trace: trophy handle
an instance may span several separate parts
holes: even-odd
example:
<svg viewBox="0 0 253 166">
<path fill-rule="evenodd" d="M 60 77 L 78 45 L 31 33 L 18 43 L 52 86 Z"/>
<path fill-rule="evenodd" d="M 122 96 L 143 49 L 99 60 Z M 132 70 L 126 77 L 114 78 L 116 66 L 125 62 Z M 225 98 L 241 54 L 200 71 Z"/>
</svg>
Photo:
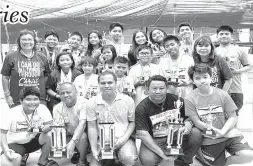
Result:
<svg viewBox="0 0 253 166">
<path fill-rule="evenodd" d="M 174 134 L 172 125 L 169 125 L 168 131 L 169 129 L 167 139 L 167 148 L 170 148 L 173 142 L 173 138 Z"/>
<path fill-rule="evenodd" d="M 113 125 L 111 126 L 110 127 L 110 148 L 113 149 L 115 142 L 115 129 Z"/>
<path fill-rule="evenodd" d="M 55 149 L 56 147 L 56 134 L 54 128 L 51 133 L 51 140 L 52 144 L 51 145 L 52 149 Z"/>
<path fill-rule="evenodd" d="M 66 130 L 67 129 L 63 128 L 61 130 L 61 138 L 62 144 L 62 148 L 65 148 L 66 144 Z"/>
<path fill-rule="evenodd" d="M 183 134 L 181 130 L 182 130 L 182 128 L 181 126 L 178 130 L 177 141 L 177 148 L 181 148 L 183 140 Z"/>
<path fill-rule="evenodd" d="M 100 145 L 101 149 L 104 149 L 105 147 L 105 139 L 104 141 L 105 135 L 105 130 L 103 126 L 100 126 Z"/>
</svg>

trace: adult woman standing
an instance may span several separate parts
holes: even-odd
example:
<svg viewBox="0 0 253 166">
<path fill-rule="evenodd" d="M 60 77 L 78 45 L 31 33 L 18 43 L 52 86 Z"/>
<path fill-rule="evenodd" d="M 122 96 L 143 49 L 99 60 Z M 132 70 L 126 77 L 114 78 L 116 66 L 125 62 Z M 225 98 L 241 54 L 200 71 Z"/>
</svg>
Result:
<svg viewBox="0 0 253 166">
<path fill-rule="evenodd" d="M 25 87 L 29 87 L 34 86 L 39 88 L 41 95 L 41 103 L 46 105 L 46 91 L 45 86 L 47 78 L 50 73 L 49 65 L 46 56 L 42 53 L 36 51 L 36 41 L 34 32 L 26 29 L 21 31 L 17 40 L 18 50 L 7 55 L 4 62 L 1 73 L 2 75 L 2 79 L 4 94 L 7 102 L 10 107 L 13 107 L 19 104 L 19 94 L 21 89 Z"/>
<path fill-rule="evenodd" d="M 133 33 L 132 44 L 132 46 L 128 53 L 129 65 L 129 66 L 133 66 L 134 65 L 138 62 L 137 51 L 137 47 L 141 45 L 148 44 L 148 38 L 146 34 L 143 31 L 139 30 L 138 30 Z"/>
<path fill-rule="evenodd" d="M 207 64 L 211 67 L 212 71 L 211 82 L 211 86 L 215 87 L 228 91 L 229 88 L 232 83 L 232 74 L 227 63 L 226 62 L 222 57 L 218 56 L 214 53 L 214 45 L 213 45 L 210 37 L 208 36 L 202 36 L 196 40 L 194 44 L 193 55 L 193 57 L 195 64 L 203 63 Z"/>
</svg>

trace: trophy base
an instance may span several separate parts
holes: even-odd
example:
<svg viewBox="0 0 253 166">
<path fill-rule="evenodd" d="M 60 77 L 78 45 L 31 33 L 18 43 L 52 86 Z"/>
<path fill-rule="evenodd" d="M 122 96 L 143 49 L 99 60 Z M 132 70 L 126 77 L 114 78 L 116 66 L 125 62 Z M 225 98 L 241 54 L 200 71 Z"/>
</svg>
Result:
<svg viewBox="0 0 253 166">
<path fill-rule="evenodd" d="M 168 85 L 178 85 L 179 84 L 178 80 L 171 80 L 167 81 Z"/>
<path fill-rule="evenodd" d="M 114 152 L 108 151 L 109 152 L 105 151 L 104 152 L 100 152 L 99 157 L 97 157 L 101 160 L 108 159 L 114 159 L 115 157 L 115 156 Z"/>
<path fill-rule="evenodd" d="M 51 151 L 49 156 L 51 157 L 49 158 L 64 158 L 62 157 L 66 158 L 67 156 L 67 152 L 65 151 L 57 150 L 55 151 Z"/>
<path fill-rule="evenodd" d="M 212 129 L 206 129 L 204 130 L 202 135 L 209 137 L 216 137 L 216 132 Z"/>
<path fill-rule="evenodd" d="M 182 148 L 170 147 L 172 148 L 166 148 L 165 150 L 165 154 L 171 156 L 173 156 L 184 155 L 183 150 Z"/>
</svg>

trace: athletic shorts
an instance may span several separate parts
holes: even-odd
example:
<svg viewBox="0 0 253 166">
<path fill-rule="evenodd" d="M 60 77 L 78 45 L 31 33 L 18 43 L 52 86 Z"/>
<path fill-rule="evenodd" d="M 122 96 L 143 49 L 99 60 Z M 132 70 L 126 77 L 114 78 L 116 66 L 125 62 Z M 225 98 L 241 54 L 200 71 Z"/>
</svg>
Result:
<svg viewBox="0 0 253 166">
<path fill-rule="evenodd" d="M 23 144 L 12 143 L 8 144 L 9 149 L 11 149 L 22 156 L 27 153 L 31 153 L 36 151 L 40 149 L 41 149 L 42 145 L 40 145 L 39 140 L 39 138 L 40 134 L 37 134 L 30 142 Z M 2 151 L 2 153 L 1 156 L 3 153 Z"/>
<path fill-rule="evenodd" d="M 230 138 L 227 140 L 223 142 L 217 144 L 209 145 L 202 145 L 201 148 L 201 153 L 202 157 L 201 158 L 205 160 L 203 161 L 201 161 L 203 165 L 204 166 L 209 166 L 207 165 L 216 166 L 224 166 L 226 161 L 225 150 L 233 156 L 237 152 L 243 150 L 250 150 L 250 149 L 249 145 L 241 143 L 241 139 L 242 141 L 243 137 L 233 137 L 235 138 Z"/>
</svg>

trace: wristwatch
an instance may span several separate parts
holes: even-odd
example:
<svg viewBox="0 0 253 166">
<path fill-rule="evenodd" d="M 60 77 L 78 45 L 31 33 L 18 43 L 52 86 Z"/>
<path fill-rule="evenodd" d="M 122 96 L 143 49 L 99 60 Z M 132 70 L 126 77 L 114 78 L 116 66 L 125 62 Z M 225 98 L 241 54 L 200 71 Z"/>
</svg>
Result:
<svg viewBox="0 0 253 166">
<path fill-rule="evenodd" d="M 78 139 L 73 139 L 72 137 L 72 139 L 76 145 L 78 143 Z"/>
</svg>

